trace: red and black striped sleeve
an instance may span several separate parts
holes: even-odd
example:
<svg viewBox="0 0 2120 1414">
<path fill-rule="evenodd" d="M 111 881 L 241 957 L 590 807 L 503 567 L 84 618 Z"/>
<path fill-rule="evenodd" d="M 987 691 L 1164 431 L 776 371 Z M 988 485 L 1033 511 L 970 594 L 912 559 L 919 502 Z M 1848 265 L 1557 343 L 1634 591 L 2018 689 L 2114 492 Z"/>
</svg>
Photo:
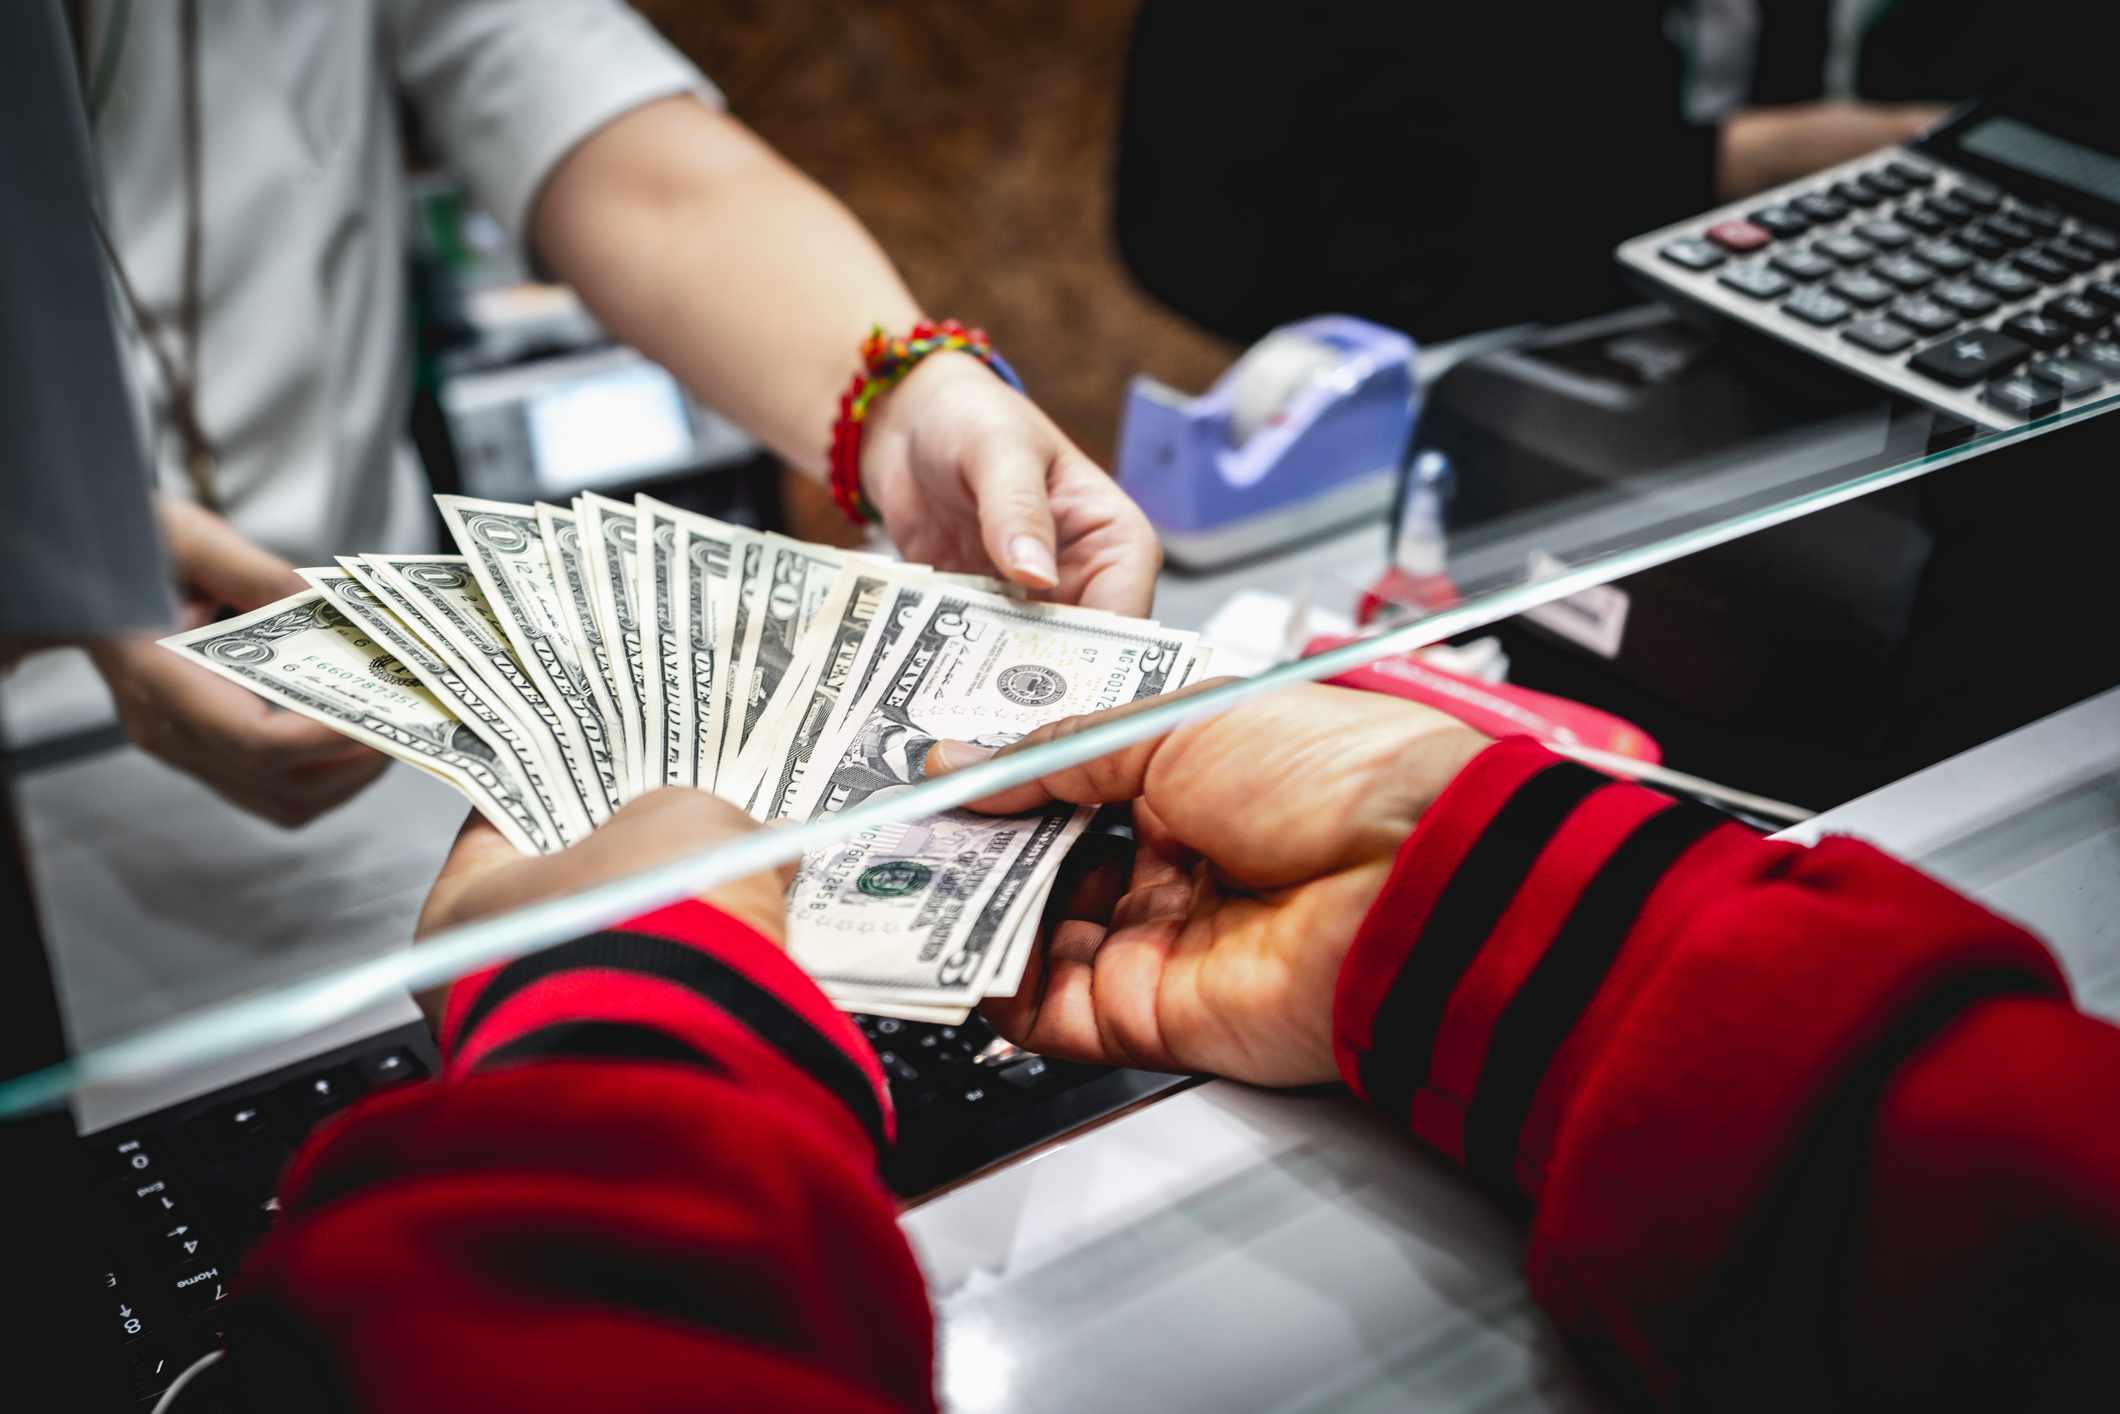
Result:
<svg viewBox="0 0 2120 1414">
<path fill-rule="evenodd" d="M 378 1095 L 327 1125 L 298 1156 L 280 1188 L 284 1217 L 243 1268 L 230 1321 L 231 1370 L 257 1407 L 671 1411 L 715 1407 L 931 1408 L 932 1326 L 925 1290 L 875 1162 L 892 1129 L 887 1090 L 871 1050 L 781 949 L 717 909 L 684 903 L 462 980 L 451 990 L 443 1020 L 444 1073 L 435 1083 Z"/>
<path fill-rule="evenodd" d="M 2037 1224 L 1992 1226 L 1989 1244 L 1947 1273 L 1932 1258 L 1951 1223 L 1934 1166 L 1907 1156 L 1961 1145 L 1960 1162 L 2018 1178 L 2054 1199 L 2045 1216 L 2083 1238 L 2076 1251 L 2120 1256 L 2120 1145 L 2083 1096 L 2084 1064 L 2101 1107 L 2120 1091 L 2120 1032 L 2073 1010 L 2055 962 L 2035 938 L 1916 871 L 1855 840 L 1829 839 L 1812 849 L 1764 839 L 1725 816 L 1593 773 L 1518 737 L 1497 743 L 1464 770 L 1411 835 L 1341 970 L 1334 1015 L 1336 1057 L 1350 1086 L 1530 1216 L 1528 1275 L 1535 1296 L 1577 1347 L 1646 1404 L 1721 1407 L 1734 1388 L 1756 1407 L 1841 1407 L 1854 1391 L 1906 1393 L 1951 1367 L 1936 1342 L 1955 1326 L 1943 1297 L 2018 1259 Z M 2007 1092 L 1993 1077 L 2007 1072 L 2027 1084 L 2027 1054 L 2052 1065 L 2046 1093 Z M 2031 1178 L 1995 1156 L 2024 1157 L 2027 1127 L 2045 1143 Z"/>
</svg>

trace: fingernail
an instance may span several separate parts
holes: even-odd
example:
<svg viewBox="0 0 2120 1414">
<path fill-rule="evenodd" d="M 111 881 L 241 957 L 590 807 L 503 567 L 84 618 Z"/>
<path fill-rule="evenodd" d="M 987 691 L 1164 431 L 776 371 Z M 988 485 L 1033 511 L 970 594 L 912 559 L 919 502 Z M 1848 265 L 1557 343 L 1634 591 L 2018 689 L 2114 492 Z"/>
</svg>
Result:
<svg viewBox="0 0 2120 1414">
<path fill-rule="evenodd" d="M 928 774 L 931 778 L 969 767 L 990 758 L 995 754 L 996 748 L 963 741 L 943 740 L 936 743 L 931 749 Z"/>
<path fill-rule="evenodd" d="M 1019 574 L 1038 581 L 1040 587 L 1051 587 L 1057 584 L 1057 569 L 1052 552 L 1036 537 L 1027 533 L 1018 535 L 1009 542 L 1009 556 L 1012 568 Z"/>
</svg>

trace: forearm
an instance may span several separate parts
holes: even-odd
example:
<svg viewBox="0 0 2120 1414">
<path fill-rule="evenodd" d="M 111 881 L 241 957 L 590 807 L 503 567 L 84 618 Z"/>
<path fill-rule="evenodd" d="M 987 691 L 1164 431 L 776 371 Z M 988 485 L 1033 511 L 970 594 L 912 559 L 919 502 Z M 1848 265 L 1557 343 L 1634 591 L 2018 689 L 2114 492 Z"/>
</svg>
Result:
<svg viewBox="0 0 2120 1414">
<path fill-rule="evenodd" d="M 821 478 L 838 397 L 857 365 L 857 346 L 873 324 L 900 332 L 920 316 L 919 307 L 878 245 L 839 202 L 782 159 L 738 121 L 685 95 L 644 105 L 598 131 L 566 158 L 549 179 L 532 213 L 532 235 L 541 258 L 572 285 L 611 334 L 671 369 L 696 394 L 806 473 Z"/>
</svg>

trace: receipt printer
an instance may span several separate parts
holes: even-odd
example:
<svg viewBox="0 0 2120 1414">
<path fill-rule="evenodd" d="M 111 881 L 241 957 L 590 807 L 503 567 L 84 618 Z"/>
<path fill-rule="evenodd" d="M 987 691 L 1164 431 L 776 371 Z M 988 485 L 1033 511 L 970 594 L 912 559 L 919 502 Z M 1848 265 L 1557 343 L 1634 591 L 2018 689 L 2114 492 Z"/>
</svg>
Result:
<svg viewBox="0 0 2120 1414">
<path fill-rule="evenodd" d="M 1323 316 L 1280 327 L 1247 352 L 1202 395 L 1190 398 L 1144 375 L 1133 379 L 1119 440 L 1117 479 L 1157 527 L 1170 561 L 1187 569 L 1206 569 L 1240 560 L 1386 511 L 1418 407 L 1413 341 L 1403 334 L 1348 316 Z"/>
</svg>

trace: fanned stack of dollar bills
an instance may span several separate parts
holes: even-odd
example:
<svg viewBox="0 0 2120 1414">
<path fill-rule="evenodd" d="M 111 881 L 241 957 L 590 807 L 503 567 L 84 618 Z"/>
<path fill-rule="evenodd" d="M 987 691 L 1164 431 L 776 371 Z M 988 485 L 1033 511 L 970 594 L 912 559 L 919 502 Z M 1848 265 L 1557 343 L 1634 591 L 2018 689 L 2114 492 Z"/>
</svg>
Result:
<svg viewBox="0 0 2120 1414">
<path fill-rule="evenodd" d="M 263 696 L 446 780 L 525 853 L 556 850 L 581 839 L 629 798 L 668 784 L 708 789 L 764 820 L 807 820 L 919 782 L 933 741 L 949 738 L 1001 745 L 1048 721 L 1176 690 L 1201 666 L 1195 635 L 1108 613 L 1026 601 L 1001 584 L 736 527 L 640 496 L 633 505 L 584 494 L 568 508 L 437 497 L 461 555 L 362 554 L 302 573 L 312 590 L 244 615 L 163 640 L 166 646 Z M 789 899 L 790 952 L 842 1008 L 918 1020 L 959 1021 L 982 997 L 1015 991 L 1060 864 L 1091 812 L 1059 805 L 1043 813 L 1001 819 L 954 810 L 909 824 L 864 830 L 803 860 Z"/>
</svg>

